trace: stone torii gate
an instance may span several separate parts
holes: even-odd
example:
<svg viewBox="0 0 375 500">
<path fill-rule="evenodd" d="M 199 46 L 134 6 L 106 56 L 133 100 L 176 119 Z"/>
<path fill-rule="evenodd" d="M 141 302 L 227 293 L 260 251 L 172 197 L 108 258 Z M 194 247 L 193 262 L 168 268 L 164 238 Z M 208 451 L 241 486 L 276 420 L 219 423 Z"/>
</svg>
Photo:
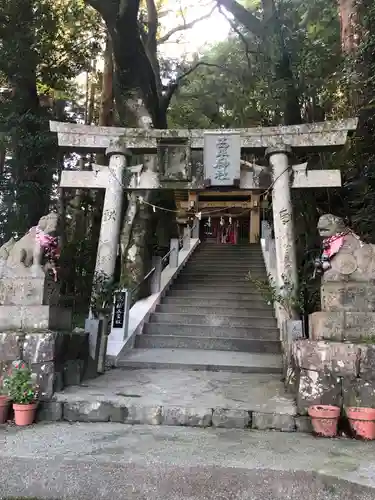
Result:
<svg viewBox="0 0 375 500">
<path fill-rule="evenodd" d="M 334 150 L 343 147 L 346 142 L 348 134 L 357 128 L 357 119 L 288 126 L 231 130 L 149 130 L 91 126 L 54 122 L 50 123 L 51 132 L 57 132 L 59 146 L 67 150 L 79 152 L 106 152 L 110 159 L 108 167 L 95 165 L 92 171 L 63 170 L 61 179 L 60 188 L 100 189 L 106 190 L 95 272 L 113 276 L 118 247 L 121 221 L 121 210 L 124 193 L 122 182 L 126 172 L 131 172 L 131 179 L 126 182 L 128 190 L 168 189 L 197 191 L 212 187 L 262 191 L 271 187 L 275 237 L 278 285 L 283 286 L 283 276 L 290 283 L 297 283 L 297 273 L 290 187 L 297 188 L 341 187 L 341 174 L 339 170 L 307 170 L 307 164 L 293 166 L 290 161 L 294 153 L 311 152 L 327 149 Z M 143 154 L 159 154 L 159 160 L 156 171 L 148 169 L 146 165 L 130 166 L 129 159 L 132 153 Z M 241 163 L 241 151 L 247 153 L 265 154 L 272 170 L 256 165 L 250 167 Z"/>
</svg>

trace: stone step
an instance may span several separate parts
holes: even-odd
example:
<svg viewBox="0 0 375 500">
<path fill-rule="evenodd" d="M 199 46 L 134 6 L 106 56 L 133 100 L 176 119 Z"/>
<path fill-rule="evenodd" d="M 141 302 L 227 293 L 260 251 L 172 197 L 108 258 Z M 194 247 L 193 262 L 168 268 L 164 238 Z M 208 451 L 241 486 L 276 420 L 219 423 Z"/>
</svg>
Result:
<svg viewBox="0 0 375 500">
<path fill-rule="evenodd" d="M 195 263 L 189 263 L 184 267 L 183 271 L 202 272 L 220 273 L 231 274 L 241 274 L 239 273 L 247 274 L 250 272 L 256 273 L 259 272 L 264 273 L 266 272 L 266 268 L 264 264 L 256 265 L 247 263 L 241 264 L 236 263 L 232 266 L 224 261 L 216 264 L 208 263 L 203 263 L 199 264 Z"/>
<path fill-rule="evenodd" d="M 76 422 L 111 422 L 116 422 L 131 425 L 141 424 L 147 425 L 183 426 L 234 429 L 253 429 L 290 431 L 303 430 L 298 418 L 308 422 L 308 417 L 297 417 L 296 406 L 291 396 L 285 393 L 280 374 L 232 373 L 228 371 L 197 371 L 182 369 L 157 369 L 155 366 L 153 370 L 111 370 L 97 378 L 86 382 L 84 386 L 69 387 L 60 393 L 56 393 L 56 400 L 51 402 L 40 402 L 38 420 L 51 421 L 62 420 Z M 238 356 L 251 356 L 244 353 L 233 353 L 233 360 Z M 228 357 L 228 353 L 219 353 L 220 358 Z M 215 351 L 210 351 L 211 360 Z M 109 423 L 108 431 L 111 432 Z"/>
<path fill-rule="evenodd" d="M 253 248 L 242 246 L 244 247 L 236 246 L 219 246 L 221 247 L 209 246 L 211 247 L 205 246 L 199 247 L 197 251 L 198 254 L 203 253 L 229 254 L 254 254 L 256 255 L 262 252 L 261 245 Z"/>
<path fill-rule="evenodd" d="M 207 276 L 220 277 L 224 279 L 228 279 L 233 276 L 236 277 L 242 277 L 244 278 L 250 273 L 255 276 L 266 276 L 267 278 L 267 273 L 265 267 L 251 268 L 247 266 L 236 268 L 230 268 L 223 265 L 217 267 L 207 266 L 187 266 L 182 270 L 181 275 L 196 275 L 197 277 L 202 276 Z"/>
<path fill-rule="evenodd" d="M 182 288 L 185 289 L 199 291 L 201 288 L 206 289 L 210 289 L 213 291 L 218 289 L 230 292 L 240 292 L 256 294 L 260 296 L 260 292 L 256 288 L 254 284 L 245 280 L 239 280 L 225 281 L 209 279 L 187 279 L 180 277 L 173 285 L 173 289 L 177 290 Z"/>
<path fill-rule="evenodd" d="M 239 271 L 245 268 L 264 269 L 265 265 L 264 261 L 255 262 L 247 261 L 242 262 L 236 259 L 232 261 L 224 260 L 219 260 L 215 261 L 211 260 L 207 260 L 197 261 L 189 260 L 187 264 L 186 263 L 186 268 L 202 268 L 207 266 L 213 270 L 218 269 L 218 270 L 223 268 L 223 265 L 229 269 L 233 271 Z"/>
<path fill-rule="evenodd" d="M 272 304 L 269 304 L 258 294 L 235 292 L 230 292 L 216 288 L 212 292 L 212 289 L 202 289 L 193 290 L 183 289 L 172 289 L 167 296 L 167 298 L 172 298 L 183 299 L 186 305 L 190 304 L 190 299 L 200 301 L 200 305 L 211 305 L 213 300 L 219 300 L 224 301 L 224 306 L 234 302 L 238 303 L 241 302 L 246 303 L 249 310 L 253 308 L 255 309 L 264 308 L 273 308 Z M 165 298 L 162 303 L 166 303 Z"/>
<path fill-rule="evenodd" d="M 262 327 L 254 325 L 245 326 L 235 326 L 231 327 L 225 326 L 215 326 L 195 324 L 183 324 L 177 323 L 173 324 L 169 323 L 146 323 L 144 327 L 144 333 L 147 335 L 167 335 L 172 336 L 177 335 L 193 337 L 201 337 L 236 338 L 248 339 L 252 338 L 261 340 L 263 339 L 275 341 L 279 340 L 279 333 L 276 327 Z"/>
<path fill-rule="evenodd" d="M 259 291 L 252 282 L 244 280 L 227 281 L 198 279 L 194 279 L 190 280 L 179 277 L 173 284 L 169 290 L 189 290 L 197 292 L 204 289 L 207 292 L 214 292 L 216 291 L 232 293 L 242 293 L 261 296 Z"/>
<path fill-rule="evenodd" d="M 197 302 L 197 306 L 185 305 L 184 301 L 176 301 L 176 303 L 166 303 L 164 302 L 156 307 L 156 313 L 180 314 L 195 315 L 197 314 L 202 315 L 213 315 L 213 316 L 225 314 L 226 317 L 257 318 L 261 318 L 274 319 L 274 312 L 271 307 L 267 307 L 267 309 L 254 309 L 250 308 L 246 305 L 243 307 L 235 307 L 236 303 L 233 307 L 228 307 L 227 301 L 224 301 L 215 307 L 215 306 L 204 306 L 200 303 Z"/>
<path fill-rule="evenodd" d="M 119 368 L 128 369 L 146 369 L 148 368 L 217 371 L 228 371 L 236 373 L 253 373 L 282 374 L 282 361 L 280 355 L 272 354 L 261 354 L 195 349 L 142 349 L 138 348 L 132 350 L 123 357 L 118 360 L 116 364 Z"/>
<path fill-rule="evenodd" d="M 206 246 L 203 245 L 198 248 L 197 253 L 215 253 L 222 254 L 235 253 L 258 254 L 262 252 L 261 246 L 260 245 L 253 247 L 242 246 L 238 245 L 234 245 Z"/>
<path fill-rule="evenodd" d="M 247 263 L 252 263 L 256 264 L 263 263 L 264 265 L 264 260 L 262 256 L 256 257 L 258 258 L 253 257 L 253 258 L 236 255 L 231 257 L 227 256 L 199 255 L 194 255 L 194 253 L 188 262 L 200 262 L 207 263 L 211 262 L 214 263 L 225 262 L 229 264 L 227 265 L 234 264 L 237 262 L 242 263 L 246 262 Z"/>
<path fill-rule="evenodd" d="M 196 349 L 231 351 L 236 351 L 254 353 L 259 353 L 280 354 L 281 350 L 280 341 L 252 339 L 236 338 L 200 337 L 196 336 L 192 337 L 176 335 L 158 335 L 144 334 L 136 336 L 135 345 L 136 348 L 159 348 Z"/>
<path fill-rule="evenodd" d="M 248 257 L 239 255 L 227 256 L 220 256 L 201 254 L 203 255 L 194 255 L 194 253 L 188 261 L 201 262 L 226 262 L 229 264 L 233 264 L 237 262 L 243 262 L 260 263 L 264 262 L 263 256 L 255 257 Z"/>
<path fill-rule="evenodd" d="M 216 266 L 203 265 L 197 266 L 188 264 L 181 273 L 182 274 L 210 275 L 217 276 L 246 276 L 250 272 L 253 274 L 258 274 L 267 275 L 266 270 L 264 266 L 254 267 L 251 268 L 247 266 L 232 267 L 222 266 L 224 265 Z"/>
<path fill-rule="evenodd" d="M 262 249 L 258 249 L 255 251 L 241 250 L 231 249 L 224 251 L 220 251 L 213 249 L 200 249 L 195 252 L 194 255 L 198 256 L 209 255 L 229 257 L 237 255 L 239 256 L 254 257 L 258 257 L 263 255 Z"/>
<path fill-rule="evenodd" d="M 158 312 L 151 315 L 150 319 L 150 323 L 170 323 L 176 325 L 205 325 L 215 327 L 229 327 L 264 328 L 276 328 L 276 319 L 271 317 L 265 318 L 254 316 L 240 317 L 242 316 L 227 316 L 227 309 L 211 314 L 200 314 L 203 312 L 200 309 L 195 311 L 195 314 L 184 314 L 176 308 L 173 313 L 167 312 L 169 313 Z"/>
<path fill-rule="evenodd" d="M 230 274 L 226 274 L 226 271 L 223 271 L 224 276 L 217 275 L 213 275 L 209 273 L 203 274 L 199 274 L 187 273 L 183 272 L 178 278 L 175 282 L 187 283 L 185 282 L 194 283 L 206 283 L 209 285 L 215 286 L 218 284 L 222 284 L 222 286 L 232 286 L 233 284 L 237 284 L 246 285 L 251 287 L 255 286 L 246 277 L 245 273 L 241 274 L 243 275 L 233 276 Z M 267 278 L 267 274 L 258 274 L 253 276 L 253 278 L 259 281 L 265 281 Z"/>
<path fill-rule="evenodd" d="M 273 315 L 274 310 L 272 305 L 268 305 L 263 299 L 259 300 L 248 300 L 247 298 L 244 300 L 233 298 L 226 293 L 226 296 L 217 298 L 197 296 L 178 296 L 169 295 L 163 298 L 162 306 L 168 306 L 172 305 L 176 307 L 194 307 L 197 311 L 197 308 L 201 307 L 205 308 L 208 307 L 223 308 L 224 311 L 227 307 L 231 310 L 236 309 L 243 310 L 254 312 L 271 311 Z"/>
<path fill-rule="evenodd" d="M 262 297 L 259 291 L 255 289 L 255 287 L 252 283 L 248 282 L 243 283 L 239 282 L 235 283 L 211 282 L 203 280 L 201 281 L 186 281 L 178 280 L 173 285 L 171 289 L 171 293 L 175 292 L 179 294 L 182 291 L 191 294 L 195 293 L 200 294 L 201 290 L 205 294 L 217 293 L 238 294 L 242 293 L 246 295 L 255 296 L 261 299 Z"/>
<path fill-rule="evenodd" d="M 224 260 L 219 261 L 204 261 L 200 262 L 194 261 L 188 262 L 185 269 L 209 269 L 213 271 L 216 270 L 223 270 L 223 268 L 233 272 L 240 272 L 242 271 L 247 272 L 250 270 L 256 271 L 257 270 L 265 270 L 265 266 L 264 262 L 255 263 L 247 262 L 249 261 L 244 262 L 236 261 L 232 262 L 228 262 Z"/>
<path fill-rule="evenodd" d="M 220 253 L 196 252 L 191 255 L 191 259 L 207 259 L 205 260 L 214 259 L 224 259 L 229 262 L 233 261 L 237 258 L 245 260 L 256 261 L 263 260 L 263 253 L 255 254 L 240 254 L 242 253 L 224 254 Z"/>
<path fill-rule="evenodd" d="M 195 255 L 199 256 L 203 255 L 228 256 L 230 257 L 236 255 L 242 256 L 257 257 L 258 257 L 264 254 L 263 253 L 261 249 L 254 251 L 230 249 L 225 251 L 220 251 L 213 249 L 200 249 L 195 252 Z"/>
<path fill-rule="evenodd" d="M 206 251 L 210 250 L 225 251 L 235 250 L 238 251 L 260 251 L 261 247 L 260 243 L 256 244 L 241 243 L 234 245 L 229 245 L 219 244 L 215 242 L 213 243 L 202 242 L 199 248 L 200 251 Z"/>
<path fill-rule="evenodd" d="M 201 247 L 196 250 L 195 254 L 198 255 L 212 254 L 219 255 L 248 255 L 255 256 L 262 255 L 262 250 L 259 246 L 255 249 L 250 249 L 235 247 L 226 247 L 225 250 L 212 247 L 208 248 Z"/>
</svg>

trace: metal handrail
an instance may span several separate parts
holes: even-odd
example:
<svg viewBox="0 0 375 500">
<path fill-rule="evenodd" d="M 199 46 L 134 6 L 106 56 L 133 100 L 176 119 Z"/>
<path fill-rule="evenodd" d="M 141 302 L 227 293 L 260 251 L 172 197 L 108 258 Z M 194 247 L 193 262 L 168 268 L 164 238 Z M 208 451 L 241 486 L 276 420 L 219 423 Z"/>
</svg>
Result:
<svg viewBox="0 0 375 500">
<path fill-rule="evenodd" d="M 195 220 L 190 230 L 190 235 L 192 235 L 193 230 L 196 226 L 196 224 L 200 221 L 196 220 Z"/>
<path fill-rule="evenodd" d="M 156 269 L 154 266 L 145 276 L 139 284 L 138 284 L 132 289 L 130 291 L 131 294 L 134 294 L 145 281 L 150 278 L 155 271 Z"/>
<path fill-rule="evenodd" d="M 168 253 L 165 254 L 162 258 L 162 262 L 164 263 L 167 258 L 171 255 L 172 251 L 173 250 L 169 250 Z"/>
<path fill-rule="evenodd" d="M 154 266 L 146 275 L 139 284 L 137 284 L 134 288 L 129 291 L 133 295 L 147 279 L 149 279 L 155 271 L 156 269 Z M 171 255 L 172 251 L 173 250 L 169 250 L 167 254 L 166 253 L 162 259 L 163 264 L 167 258 Z M 194 221 L 194 223 L 190 229 L 190 238 L 194 229 L 197 222 L 198 221 Z M 183 238 L 182 236 L 179 240 L 179 248 L 183 243 Z"/>
</svg>

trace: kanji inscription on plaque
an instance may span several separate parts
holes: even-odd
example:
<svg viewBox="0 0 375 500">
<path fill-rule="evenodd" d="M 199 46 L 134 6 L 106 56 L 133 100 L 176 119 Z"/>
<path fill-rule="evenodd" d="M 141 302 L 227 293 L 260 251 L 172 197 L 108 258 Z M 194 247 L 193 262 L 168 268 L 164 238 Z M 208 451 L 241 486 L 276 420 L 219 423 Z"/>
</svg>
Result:
<svg viewBox="0 0 375 500">
<path fill-rule="evenodd" d="M 216 132 L 205 132 L 204 141 L 204 157 L 205 179 L 206 185 L 219 186 L 230 186 L 238 184 L 240 179 L 240 163 L 241 141 L 239 132 Z"/>
</svg>

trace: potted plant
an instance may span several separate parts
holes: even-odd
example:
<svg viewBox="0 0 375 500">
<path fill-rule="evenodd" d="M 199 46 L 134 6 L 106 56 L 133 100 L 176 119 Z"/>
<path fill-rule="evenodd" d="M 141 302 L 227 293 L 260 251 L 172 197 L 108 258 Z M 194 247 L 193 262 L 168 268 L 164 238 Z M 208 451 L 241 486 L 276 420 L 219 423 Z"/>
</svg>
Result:
<svg viewBox="0 0 375 500">
<path fill-rule="evenodd" d="M 366 407 L 357 407 L 348 407 L 346 411 L 347 416 L 352 430 L 355 436 L 363 439 L 370 440 L 375 440 L 375 409 Z"/>
<path fill-rule="evenodd" d="M 13 404 L 13 408 L 15 416 L 15 423 L 19 426 L 24 426 L 32 424 L 34 422 L 36 410 L 38 402 L 38 388 L 33 379 L 31 371 L 23 361 L 17 361 L 12 363 L 12 366 L 8 374 L 5 378 L 3 384 Z"/>
<path fill-rule="evenodd" d="M 313 427 L 314 433 L 320 436 L 327 437 L 335 437 L 337 434 L 338 421 L 340 414 L 340 408 L 336 406 L 326 405 L 313 405 L 308 408 L 308 413 L 311 418 L 311 422 Z"/>
</svg>

